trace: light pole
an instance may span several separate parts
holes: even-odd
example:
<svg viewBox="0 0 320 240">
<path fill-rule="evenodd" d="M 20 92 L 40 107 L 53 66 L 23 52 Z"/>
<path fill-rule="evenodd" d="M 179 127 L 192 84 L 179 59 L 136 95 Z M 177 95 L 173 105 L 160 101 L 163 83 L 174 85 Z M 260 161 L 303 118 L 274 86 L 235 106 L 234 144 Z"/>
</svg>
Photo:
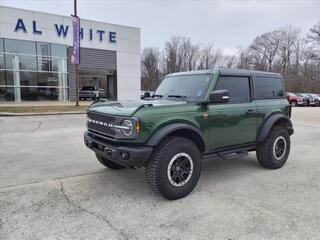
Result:
<svg viewBox="0 0 320 240">
<path fill-rule="evenodd" d="M 79 106 L 79 63 L 80 59 L 79 58 L 75 65 L 75 70 L 76 86 L 76 106 Z M 77 0 L 74 0 L 74 17 L 78 18 L 77 13 Z M 80 55 L 80 39 L 78 35 L 79 40 L 78 41 L 78 45 L 79 57 Z M 80 26 L 77 27 L 80 28 Z"/>
</svg>

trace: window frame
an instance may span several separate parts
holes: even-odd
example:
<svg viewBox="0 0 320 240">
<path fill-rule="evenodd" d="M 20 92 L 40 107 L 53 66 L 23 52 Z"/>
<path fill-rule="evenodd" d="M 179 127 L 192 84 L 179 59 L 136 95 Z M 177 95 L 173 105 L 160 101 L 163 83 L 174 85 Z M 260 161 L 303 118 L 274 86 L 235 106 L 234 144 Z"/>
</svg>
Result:
<svg viewBox="0 0 320 240">
<path fill-rule="evenodd" d="M 246 75 L 219 75 L 215 85 L 214 88 L 214 92 L 216 89 L 217 85 L 220 80 L 221 77 L 239 78 L 244 78 L 248 79 L 249 91 L 250 98 L 249 101 L 243 102 L 231 102 L 229 101 L 225 103 L 219 103 L 222 104 L 246 104 L 252 102 L 254 100 L 253 89 L 252 76 Z M 228 90 L 229 91 L 228 89 L 224 89 L 224 90 Z"/>
<path fill-rule="evenodd" d="M 214 76 L 213 74 L 209 73 L 196 73 L 194 74 L 185 74 L 173 75 L 169 74 L 164 77 L 161 81 L 154 93 L 156 94 L 159 88 L 163 83 L 165 79 L 172 77 L 179 77 L 202 76 L 210 76 L 210 80 L 207 85 L 204 89 L 202 96 L 198 99 L 186 98 L 189 100 L 194 100 L 199 101 L 204 100 L 210 96 L 207 95 L 210 90 L 209 90 L 211 86 Z M 166 98 L 166 96 L 162 97 L 165 98 Z"/>
<path fill-rule="evenodd" d="M 253 99 L 256 100 L 263 100 L 280 99 L 286 99 L 286 93 L 284 81 L 282 77 L 283 76 L 278 75 L 274 76 L 270 75 L 254 75 L 253 77 L 252 75 L 253 83 Z M 273 97 L 267 97 L 265 98 L 259 97 L 258 98 L 256 89 L 257 85 L 256 82 L 258 81 L 257 79 L 258 77 L 265 78 L 276 78 L 280 79 L 283 92 L 283 96 Z"/>
</svg>

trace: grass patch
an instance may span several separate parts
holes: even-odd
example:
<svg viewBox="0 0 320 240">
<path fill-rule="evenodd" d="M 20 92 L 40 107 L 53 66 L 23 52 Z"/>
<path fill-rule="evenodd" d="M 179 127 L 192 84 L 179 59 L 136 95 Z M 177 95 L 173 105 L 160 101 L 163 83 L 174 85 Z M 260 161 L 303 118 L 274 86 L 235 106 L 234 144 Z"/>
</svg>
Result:
<svg viewBox="0 0 320 240">
<path fill-rule="evenodd" d="M 37 113 L 54 112 L 63 112 L 82 111 L 86 111 L 86 110 L 88 106 L 11 106 L 8 106 L 4 107 L 0 107 L 0 112 L 17 113 L 29 113 L 33 112 Z"/>
</svg>

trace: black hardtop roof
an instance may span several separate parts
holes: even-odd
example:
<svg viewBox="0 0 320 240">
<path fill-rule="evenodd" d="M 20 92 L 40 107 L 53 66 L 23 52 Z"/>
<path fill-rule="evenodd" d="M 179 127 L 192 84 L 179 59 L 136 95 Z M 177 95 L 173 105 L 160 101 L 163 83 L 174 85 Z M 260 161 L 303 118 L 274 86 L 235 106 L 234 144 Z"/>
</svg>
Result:
<svg viewBox="0 0 320 240">
<path fill-rule="evenodd" d="M 238 69 L 218 68 L 214 68 L 216 69 L 204 70 L 198 70 L 194 71 L 180 72 L 169 74 L 166 76 L 179 76 L 184 75 L 203 74 L 212 74 L 219 71 L 220 75 L 237 76 L 258 76 L 256 75 L 265 76 L 274 76 L 281 77 L 281 75 L 277 73 L 261 71 L 252 70 Z"/>
</svg>

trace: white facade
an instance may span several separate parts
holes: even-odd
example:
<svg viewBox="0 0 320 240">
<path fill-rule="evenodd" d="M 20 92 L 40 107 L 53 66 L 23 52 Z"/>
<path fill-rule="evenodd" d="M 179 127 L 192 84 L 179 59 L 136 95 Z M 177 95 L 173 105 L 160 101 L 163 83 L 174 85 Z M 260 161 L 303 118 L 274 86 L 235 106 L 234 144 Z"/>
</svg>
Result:
<svg viewBox="0 0 320 240">
<path fill-rule="evenodd" d="M 80 26 L 83 30 L 83 38 L 80 43 L 81 47 L 88 48 L 116 51 L 117 75 L 117 86 L 118 100 L 127 99 L 131 100 L 135 99 L 139 99 L 141 86 L 140 79 L 140 29 L 138 28 L 105 23 L 81 19 Z M 63 44 L 65 45 L 72 46 L 72 39 L 73 37 L 71 17 L 18 9 L 0 6 L 0 38 L 14 39 Z M 57 27 L 60 28 L 62 26 L 66 31 L 66 35 L 62 34 L 58 35 Z M 115 42 L 110 41 L 109 37 L 110 32 L 115 33 Z M 92 32 L 91 39 L 89 33 Z M 102 38 L 100 41 L 100 33 Z"/>
</svg>

